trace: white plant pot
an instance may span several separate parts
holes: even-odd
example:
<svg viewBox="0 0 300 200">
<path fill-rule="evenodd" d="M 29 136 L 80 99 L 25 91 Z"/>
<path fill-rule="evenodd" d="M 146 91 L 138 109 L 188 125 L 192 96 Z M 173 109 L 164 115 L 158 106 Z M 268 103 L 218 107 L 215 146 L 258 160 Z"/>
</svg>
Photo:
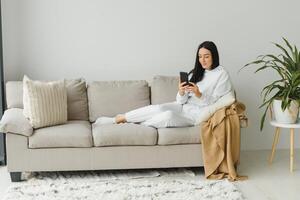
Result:
<svg viewBox="0 0 300 200">
<path fill-rule="evenodd" d="M 272 104 L 274 117 L 275 120 L 280 123 L 284 123 L 289 124 L 294 123 L 297 121 L 298 117 L 299 109 L 299 105 L 297 101 L 292 101 L 290 106 L 288 109 L 287 107 L 285 111 L 282 111 L 281 105 L 282 101 L 280 100 L 274 100 Z"/>
</svg>

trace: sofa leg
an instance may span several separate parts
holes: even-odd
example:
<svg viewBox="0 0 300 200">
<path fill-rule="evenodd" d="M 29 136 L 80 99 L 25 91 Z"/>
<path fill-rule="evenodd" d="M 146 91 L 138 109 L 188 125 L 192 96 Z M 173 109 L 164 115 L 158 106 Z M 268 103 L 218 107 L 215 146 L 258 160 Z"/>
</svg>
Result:
<svg viewBox="0 0 300 200">
<path fill-rule="evenodd" d="M 10 172 L 11 181 L 14 182 L 20 182 L 21 180 L 21 176 L 22 172 Z"/>
</svg>

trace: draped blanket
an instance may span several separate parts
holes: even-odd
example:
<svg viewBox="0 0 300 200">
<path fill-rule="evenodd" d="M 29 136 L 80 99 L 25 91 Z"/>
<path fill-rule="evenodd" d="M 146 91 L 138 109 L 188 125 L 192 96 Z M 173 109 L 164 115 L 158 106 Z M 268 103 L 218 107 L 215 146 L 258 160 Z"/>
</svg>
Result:
<svg viewBox="0 0 300 200">
<path fill-rule="evenodd" d="M 239 102 L 235 102 L 229 106 L 218 110 L 207 121 L 202 123 L 201 142 L 202 140 L 202 150 L 204 165 L 205 173 L 205 177 L 209 179 L 218 179 L 227 178 L 231 181 L 246 179 L 246 176 L 239 176 L 236 171 L 237 165 L 239 164 L 240 154 L 240 126 L 241 128 L 240 120 L 244 121 L 247 119 L 244 114 L 245 109 L 245 105 Z"/>
</svg>

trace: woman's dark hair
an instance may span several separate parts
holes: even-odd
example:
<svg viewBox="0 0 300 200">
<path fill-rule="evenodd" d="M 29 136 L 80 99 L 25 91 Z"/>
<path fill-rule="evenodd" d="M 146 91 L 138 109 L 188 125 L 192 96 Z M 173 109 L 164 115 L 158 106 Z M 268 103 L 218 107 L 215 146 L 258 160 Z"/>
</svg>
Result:
<svg viewBox="0 0 300 200">
<path fill-rule="evenodd" d="M 188 73 L 191 74 L 192 72 L 192 78 L 191 76 L 190 82 L 196 83 L 202 80 L 203 78 L 205 69 L 204 69 L 199 61 L 199 50 L 202 48 L 204 48 L 210 51 L 212 56 L 212 65 L 211 69 L 213 69 L 219 66 L 219 56 L 217 48 L 215 44 L 211 41 L 206 41 L 202 43 L 201 43 L 198 48 L 196 53 L 196 57 L 194 69 L 193 69 Z"/>
</svg>

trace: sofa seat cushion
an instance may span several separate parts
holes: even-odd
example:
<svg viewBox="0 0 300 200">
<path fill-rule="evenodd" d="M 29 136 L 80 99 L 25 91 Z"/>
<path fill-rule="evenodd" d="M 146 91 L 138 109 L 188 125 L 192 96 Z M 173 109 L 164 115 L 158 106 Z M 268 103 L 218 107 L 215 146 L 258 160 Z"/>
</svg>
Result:
<svg viewBox="0 0 300 200">
<path fill-rule="evenodd" d="M 36 129 L 31 137 L 29 137 L 29 148 L 41 148 L 74 147 L 92 147 L 93 145 L 92 141 L 91 126 L 88 121 L 83 121 L 75 120 L 73 121 L 68 121 L 66 124 L 49 127 L 44 128 Z"/>
<path fill-rule="evenodd" d="M 201 124 L 197 126 L 188 127 L 172 128 L 162 128 L 158 129 L 158 145 L 165 145 L 184 144 L 197 144 L 201 143 L 201 136 L 200 138 L 201 130 Z"/>
<path fill-rule="evenodd" d="M 154 128 L 132 123 L 126 123 L 124 124 L 107 124 L 101 125 L 97 124 L 93 124 L 92 134 L 93 136 L 94 146 L 111 146 L 134 145 L 157 145 L 157 130 Z"/>
</svg>

